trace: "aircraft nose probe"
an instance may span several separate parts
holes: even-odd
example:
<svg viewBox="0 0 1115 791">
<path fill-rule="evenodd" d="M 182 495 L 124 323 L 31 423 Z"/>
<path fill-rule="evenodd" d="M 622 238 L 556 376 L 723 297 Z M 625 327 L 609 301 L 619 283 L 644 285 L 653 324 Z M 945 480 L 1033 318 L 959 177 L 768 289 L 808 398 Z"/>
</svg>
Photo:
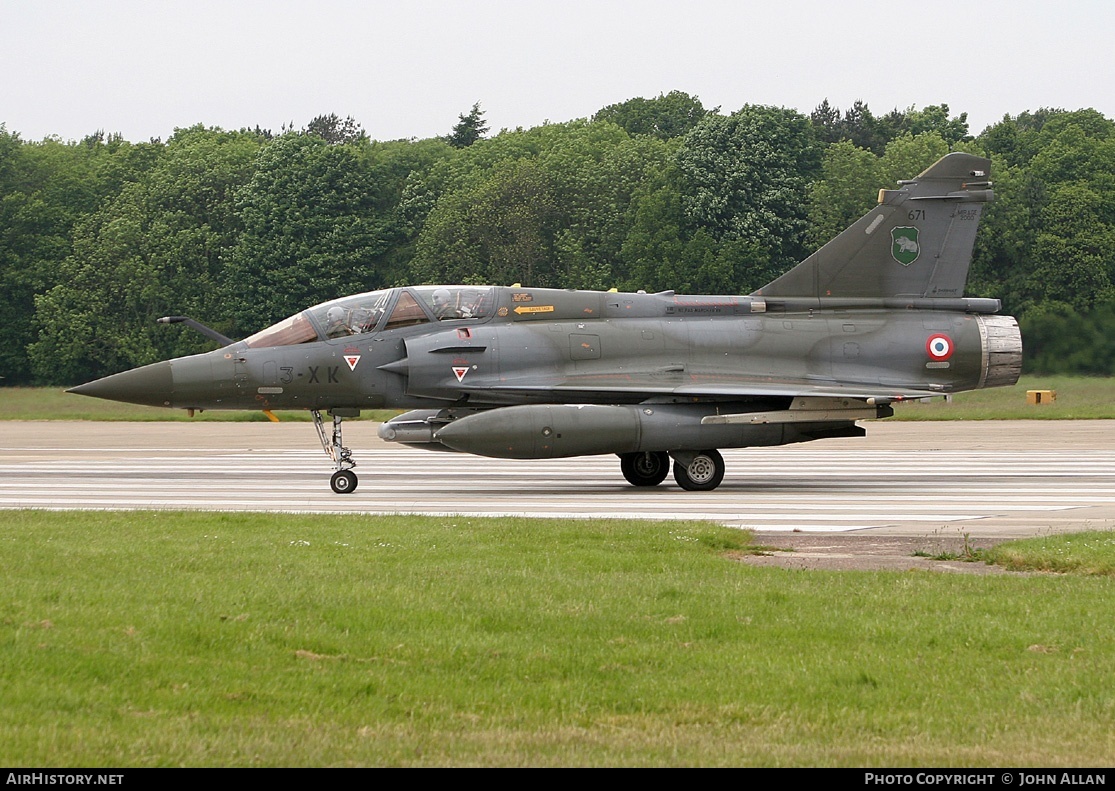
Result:
<svg viewBox="0 0 1115 791">
<path fill-rule="evenodd" d="M 167 316 L 156 319 L 156 323 L 167 324 L 183 323 L 187 326 L 217 342 L 224 346 L 231 345 L 235 341 L 187 316 Z"/>
<path fill-rule="evenodd" d="M 106 377 L 70 388 L 65 392 L 136 404 L 163 407 L 171 405 L 174 392 L 173 361 L 162 361 Z M 161 324 L 182 323 L 225 347 L 236 342 L 222 334 L 186 316 L 166 316 L 155 320 Z"/>
</svg>

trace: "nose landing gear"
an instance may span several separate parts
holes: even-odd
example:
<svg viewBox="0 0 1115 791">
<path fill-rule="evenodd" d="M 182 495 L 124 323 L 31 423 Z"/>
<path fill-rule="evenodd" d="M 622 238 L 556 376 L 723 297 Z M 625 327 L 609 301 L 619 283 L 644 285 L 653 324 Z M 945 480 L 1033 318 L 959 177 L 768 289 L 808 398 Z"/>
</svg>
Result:
<svg viewBox="0 0 1115 791">
<path fill-rule="evenodd" d="M 333 421 L 332 438 L 327 435 L 320 410 L 311 410 L 312 418 L 324 451 L 333 462 L 336 469 L 331 478 L 330 483 L 332 490 L 338 494 L 349 494 L 355 491 L 359 482 L 357 476 L 351 469 L 357 465 L 353 459 L 351 450 L 343 446 L 341 425 L 344 417 L 359 417 L 359 410 L 337 409 L 328 411 Z"/>
<path fill-rule="evenodd" d="M 330 483 L 333 491 L 338 494 L 345 494 L 353 492 L 356 488 L 358 483 L 358 479 L 355 473 L 350 469 L 343 469 L 335 472 L 331 477 Z"/>
</svg>

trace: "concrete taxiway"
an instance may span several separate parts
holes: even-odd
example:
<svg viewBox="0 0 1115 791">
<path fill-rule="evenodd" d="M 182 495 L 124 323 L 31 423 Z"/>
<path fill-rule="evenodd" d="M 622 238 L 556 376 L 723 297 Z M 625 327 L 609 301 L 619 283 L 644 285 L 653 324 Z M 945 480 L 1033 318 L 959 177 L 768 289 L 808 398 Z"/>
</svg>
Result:
<svg viewBox="0 0 1115 791">
<path fill-rule="evenodd" d="M 358 461 L 359 487 L 352 495 L 334 495 L 327 484 L 332 469 L 309 423 L 178 422 L 174 423 L 0 422 L 0 509 L 196 509 L 342 513 L 501 515 L 591 518 L 708 519 L 769 534 L 869 534 L 879 536 L 952 536 L 1005 538 L 1090 529 L 1115 529 L 1115 421 L 871 422 L 866 438 L 826 440 L 795 446 L 724 451 L 728 472 L 720 489 L 706 493 L 684 492 L 669 479 L 654 489 L 631 488 L 623 479 L 615 456 L 538 461 L 510 461 L 417 450 L 384 443 L 376 435 L 377 424 L 366 421 L 345 422 L 345 441 Z"/>
</svg>

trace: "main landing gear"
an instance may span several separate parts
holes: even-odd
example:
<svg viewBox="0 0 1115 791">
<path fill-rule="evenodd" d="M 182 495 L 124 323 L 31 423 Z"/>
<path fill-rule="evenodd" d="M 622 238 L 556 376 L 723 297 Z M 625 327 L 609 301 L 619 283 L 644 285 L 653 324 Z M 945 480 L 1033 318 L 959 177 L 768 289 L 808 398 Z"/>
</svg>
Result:
<svg viewBox="0 0 1115 791">
<path fill-rule="evenodd" d="M 333 424 L 332 438 L 327 435 L 320 410 L 310 410 L 323 449 L 337 467 L 330 480 L 332 490 L 338 494 L 350 494 L 357 488 L 358 477 L 351 469 L 357 465 L 352 459 L 351 450 L 343 446 L 341 425 L 343 417 L 352 417 L 360 415 L 358 410 L 351 410 L 356 414 L 349 414 L 349 410 L 331 410 L 329 414 L 332 418 Z"/>
<path fill-rule="evenodd" d="M 681 488 L 691 491 L 710 491 L 718 487 L 722 481 L 725 473 L 725 465 L 721 454 L 715 448 L 687 454 L 676 453 L 673 468 L 674 479 Z"/>
<path fill-rule="evenodd" d="M 643 487 L 656 486 L 664 480 L 670 470 L 670 455 L 674 458 L 672 471 L 675 480 L 681 488 L 691 491 L 711 491 L 719 486 L 725 474 L 725 465 L 722 455 L 715 449 L 699 451 L 678 451 L 671 454 L 664 451 L 620 453 L 621 471 L 628 482 L 635 486 Z"/>
<path fill-rule="evenodd" d="M 663 481 L 669 472 L 670 462 L 668 453 L 664 451 L 656 452 L 637 452 L 620 454 L 621 466 L 621 471 L 626 480 L 634 486 L 643 487 L 655 486 Z"/>
</svg>

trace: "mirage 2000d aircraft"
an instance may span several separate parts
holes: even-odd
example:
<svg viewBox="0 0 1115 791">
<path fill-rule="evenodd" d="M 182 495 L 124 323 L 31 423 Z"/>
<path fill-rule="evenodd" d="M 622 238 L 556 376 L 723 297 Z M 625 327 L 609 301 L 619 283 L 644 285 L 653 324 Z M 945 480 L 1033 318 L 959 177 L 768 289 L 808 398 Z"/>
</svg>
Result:
<svg viewBox="0 0 1115 791">
<path fill-rule="evenodd" d="M 988 159 L 953 152 L 913 179 L 880 191 L 878 206 L 790 271 L 747 296 L 685 296 L 674 293 L 625 293 L 512 287 L 430 286 L 392 288 L 333 300 L 291 316 L 239 342 L 232 341 L 182 316 L 159 321 L 186 321 L 224 344 L 215 351 L 147 365 L 72 388 L 69 392 L 134 403 L 188 409 L 310 409 L 323 447 L 335 466 L 330 485 L 340 495 L 357 489 L 352 453 L 342 442 L 341 421 L 366 409 L 411 409 L 380 425 L 382 439 L 420 448 L 522 460 L 616 453 L 623 476 L 634 486 L 657 486 L 669 473 L 686 490 L 713 490 L 726 473 L 719 448 L 769 446 L 866 433 L 855 421 L 891 416 L 893 402 L 1014 384 L 1020 375 L 1022 346 L 1017 321 L 997 314 L 1000 300 L 962 296 L 983 205 L 992 199 Z M 321 412 L 333 417 L 331 437 Z"/>
</svg>

